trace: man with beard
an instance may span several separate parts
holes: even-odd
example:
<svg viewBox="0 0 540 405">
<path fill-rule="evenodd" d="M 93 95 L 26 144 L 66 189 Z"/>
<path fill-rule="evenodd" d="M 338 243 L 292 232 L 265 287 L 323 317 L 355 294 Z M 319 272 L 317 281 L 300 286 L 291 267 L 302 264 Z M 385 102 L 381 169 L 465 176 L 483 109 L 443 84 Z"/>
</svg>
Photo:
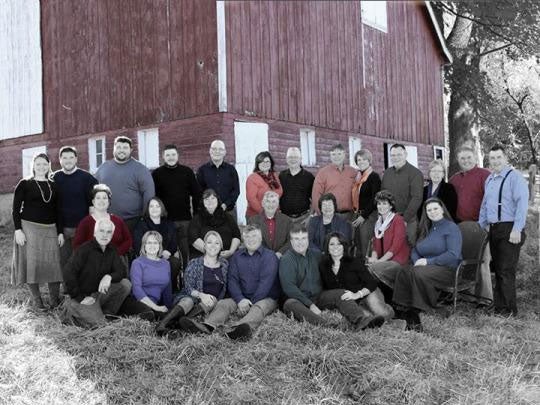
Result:
<svg viewBox="0 0 540 405">
<path fill-rule="evenodd" d="M 111 189 L 112 195 L 110 207 L 110 212 L 122 218 L 126 223 L 131 232 L 138 221 L 149 201 L 155 194 L 154 183 L 148 169 L 141 163 L 131 157 L 132 149 L 132 142 L 130 138 L 123 136 L 118 136 L 114 142 L 114 159 L 105 162 L 101 165 L 96 173 L 96 177 L 99 182 L 107 185 Z"/>
<path fill-rule="evenodd" d="M 163 155 L 164 164 L 152 172 L 152 177 L 155 184 L 156 194 L 163 202 L 168 213 L 168 219 L 174 222 L 177 230 L 177 240 L 179 245 L 179 249 L 184 267 L 187 263 L 189 250 L 187 229 L 192 216 L 192 212 L 196 212 L 198 208 L 201 195 L 200 188 L 192 169 L 186 166 L 179 164 L 179 156 L 177 146 L 172 144 L 164 146 Z"/>
<path fill-rule="evenodd" d="M 97 180 L 88 172 L 77 167 L 78 154 L 76 148 L 72 146 L 63 146 L 59 152 L 59 159 L 62 169 L 55 172 L 53 178 L 58 188 L 60 199 L 60 214 L 62 218 L 64 240 L 64 244 L 60 250 L 60 259 L 62 268 L 72 254 L 72 240 L 75 233 L 75 230 L 81 219 L 88 215 L 88 210 L 91 205 L 91 191 L 93 186 L 97 184 Z"/>
</svg>

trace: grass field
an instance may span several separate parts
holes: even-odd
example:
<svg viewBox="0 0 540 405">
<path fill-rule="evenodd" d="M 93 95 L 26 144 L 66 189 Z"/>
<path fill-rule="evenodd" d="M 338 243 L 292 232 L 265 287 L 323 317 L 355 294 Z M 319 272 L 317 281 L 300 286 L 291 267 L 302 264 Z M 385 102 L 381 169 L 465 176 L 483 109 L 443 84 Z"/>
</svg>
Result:
<svg viewBox="0 0 540 405">
<path fill-rule="evenodd" d="M 279 312 L 270 316 L 248 343 L 235 343 L 220 335 L 204 336 L 188 336 L 172 341 L 155 336 L 151 323 L 135 319 L 124 319 L 110 323 L 102 329 L 90 331 L 61 324 L 56 314 L 38 315 L 29 311 L 27 290 L 7 286 L 13 230 L 0 227 L 0 404 L 345 404 L 540 404 L 540 281 L 538 263 L 538 225 L 530 224 L 529 240 L 523 250 L 518 281 L 520 316 L 510 319 L 488 315 L 477 310 L 470 304 L 460 303 L 457 313 L 447 319 L 422 314 L 425 333 L 405 332 L 395 324 L 360 333 L 350 330 L 338 314 L 326 313 L 337 328 L 312 327 L 292 321 Z"/>
</svg>

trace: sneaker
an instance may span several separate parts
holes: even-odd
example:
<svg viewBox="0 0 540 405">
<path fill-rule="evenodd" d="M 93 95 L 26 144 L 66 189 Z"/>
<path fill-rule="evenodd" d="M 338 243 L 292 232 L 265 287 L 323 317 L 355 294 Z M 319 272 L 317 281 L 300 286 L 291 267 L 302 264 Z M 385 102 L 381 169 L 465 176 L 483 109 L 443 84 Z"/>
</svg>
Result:
<svg viewBox="0 0 540 405">
<path fill-rule="evenodd" d="M 198 333 L 211 334 L 211 332 L 209 328 L 205 325 L 193 319 L 186 317 L 182 317 L 179 321 L 180 328 L 185 331 L 189 333 Z"/>
<path fill-rule="evenodd" d="M 250 339 L 252 335 L 252 331 L 250 326 L 247 324 L 238 324 L 234 329 L 229 332 L 226 333 L 227 337 L 228 337 L 233 340 L 246 340 Z"/>
</svg>

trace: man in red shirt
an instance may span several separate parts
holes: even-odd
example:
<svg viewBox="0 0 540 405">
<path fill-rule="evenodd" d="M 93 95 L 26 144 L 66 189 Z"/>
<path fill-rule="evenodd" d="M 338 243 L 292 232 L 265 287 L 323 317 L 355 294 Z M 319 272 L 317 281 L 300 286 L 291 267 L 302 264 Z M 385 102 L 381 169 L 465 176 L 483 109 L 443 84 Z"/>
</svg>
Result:
<svg viewBox="0 0 540 405">
<path fill-rule="evenodd" d="M 458 149 L 457 158 L 461 171 L 453 175 L 449 181 L 454 187 L 456 191 L 458 200 L 456 214 L 458 221 L 478 221 L 480 208 L 484 194 L 484 188 L 485 182 L 490 173 L 487 169 L 478 167 L 475 152 L 471 147 L 466 146 L 462 146 Z M 484 304 L 492 301 L 493 295 L 490 270 L 489 265 L 491 258 L 489 246 L 487 246 L 484 252 L 483 262 L 481 266 L 481 270 L 477 277 L 476 289 L 474 293 L 477 297 L 481 297 L 478 302 Z"/>
</svg>

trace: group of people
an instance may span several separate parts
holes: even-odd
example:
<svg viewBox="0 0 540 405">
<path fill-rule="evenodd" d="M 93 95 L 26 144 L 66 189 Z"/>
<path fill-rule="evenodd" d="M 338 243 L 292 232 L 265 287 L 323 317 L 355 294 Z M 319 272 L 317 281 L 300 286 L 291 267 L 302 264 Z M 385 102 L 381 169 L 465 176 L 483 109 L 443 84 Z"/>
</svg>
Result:
<svg viewBox="0 0 540 405">
<path fill-rule="evenodd" d="M 376 327 L 395 317 L 407 320 L 407 329 L 421 330 L 420 311 L 438 311 L 439 288 L 451 285 L 461 259 L 462 237 L 457 222 L 475 221 L 489 233 L 489 243 L 475 293 L 486 304 L 494 298 L 494 311 L 505 315 L 517 313 L 515 276 L 520 247 L 523 243 L 529 191 L 520 172 L 509 167 L 504 147 L 497 145 L 488 152 L 492 172 L 477 166 L 474 150 L 464 145 L 457 154 L 461 170 L 445 183 L 445 165 L 438 159 L 430 163 L 426 185 L 423 174 L 408 162 L 405 145 L 393 144 L 389 154 L 391 165 L 381 177 L 372 167 L 372 153 L 364 148 L 354 155 L 357 169 L 345 164 L 346 151 L 339 143 L 330 150 L 330 163 L 314 175 L 301 166 L 301 150 L 292 146 L 286 153 L 287 169 L 276 173 L 272 155 L 266 151 L 256 155 L 254 171 L 246 178 L 247 226 L 239 230 L 235 209 L 240 187 L 236 167 L 224 161 L 226 150 L 223 141 L 212 141 L 209 151 L 210 160 L 195 171 L 179 163 L 178 147 L 167 144 L 163 150 L 163 165 L 151 172 L 131 156 L 133 149 L 131 138 L 119 136 L 114 141 L 114 158 L 103 163 L 94 176 L 77 167 L 77 149 L 67 146 L 59 149 L 60 170 L 53 173 L 46 153 L 34 156 L 31 176 L 20 181 L 15 189 L 13 207 L 15 230 L 12 282 L 28 284 L 36 309 L 46 310 L 39 284 L 48 283 L 50 308 L 60 305 L 60 284 L 64 282 L 64 310 L 75 323 L 88 326 L 102 325 L 110 315 L 137 315 L 145 319 L 158 320 L 157 333 L 174 335 L 176 330 L 209 334 L 222 326 L 230 339 L 248 338 L 265 317 L 279 307 L 294 318 L 319 325 L 327 324 L 322 309 L 336 309 L 357 329 Z M 232 314 L 237 314 L 240 319 L 224 327 Z M 494 271 L 496 283 L 493 296 L 490 271 Z"/>
</svg>

